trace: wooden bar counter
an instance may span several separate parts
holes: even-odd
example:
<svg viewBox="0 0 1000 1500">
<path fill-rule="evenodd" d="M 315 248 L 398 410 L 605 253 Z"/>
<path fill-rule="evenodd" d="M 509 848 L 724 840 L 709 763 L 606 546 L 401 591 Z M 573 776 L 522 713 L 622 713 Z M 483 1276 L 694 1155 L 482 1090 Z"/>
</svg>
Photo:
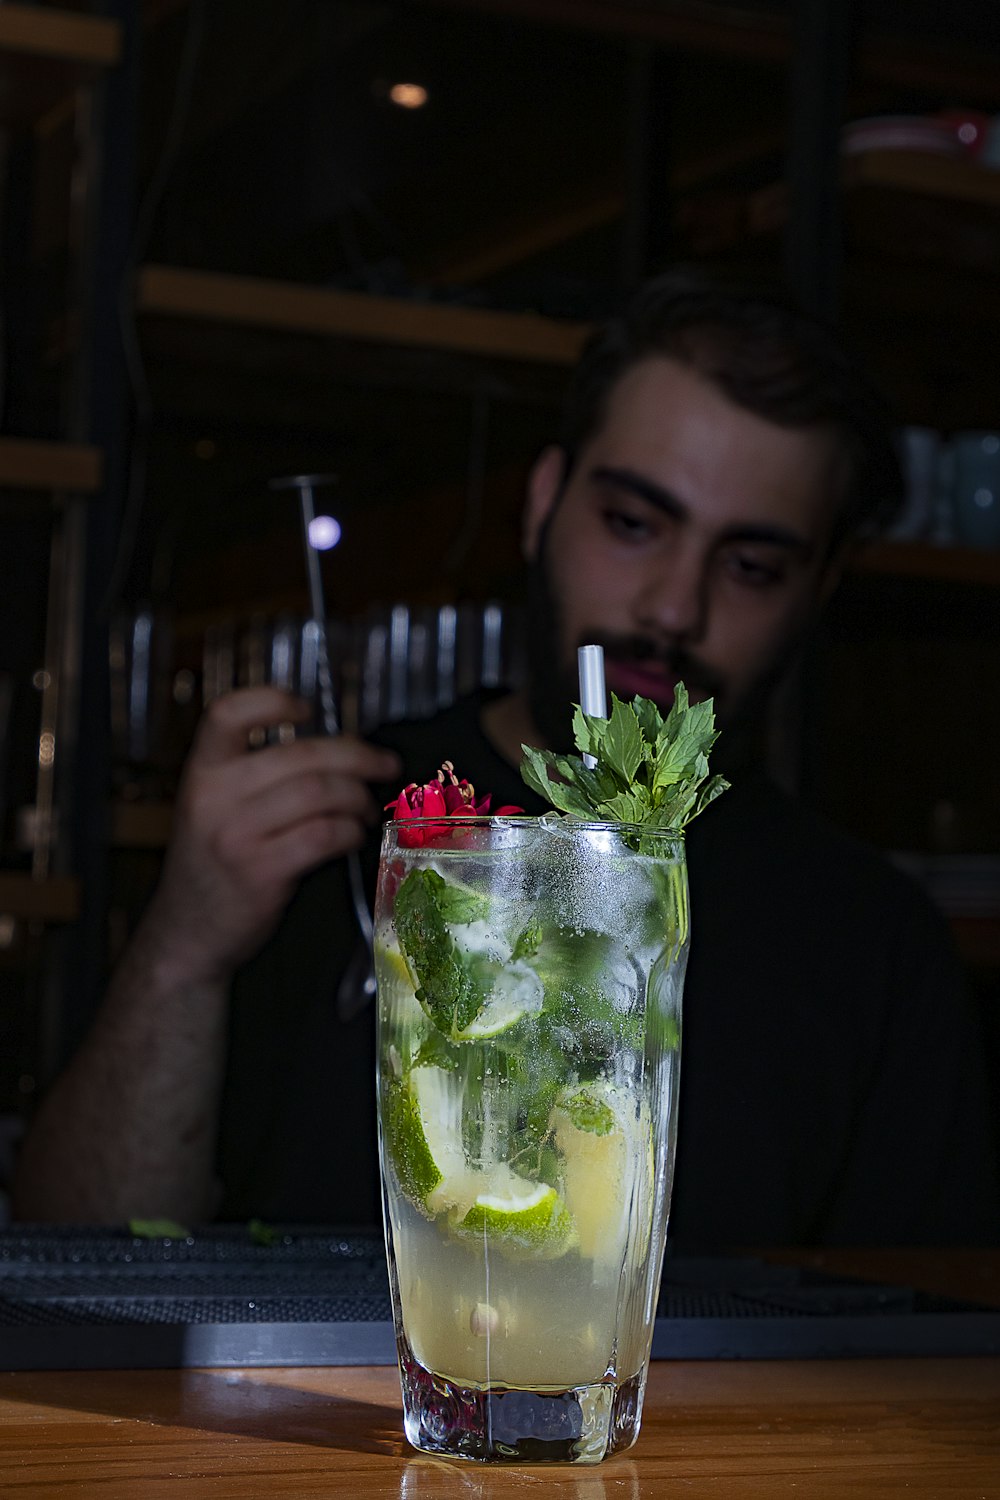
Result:
<svg viewBox="0 0 1000 1500">
<path fill-rule="evenodd" d="M 0 1497 L 11 1500 L 244 1500 L 316 1496 L 404 1500 L 531 1495 L 603 1500 L 685 1496 L 747 1500 L 906 1497 L 910 1500 L 996 1500 L 1000 1495 L 1000 1358 L 655 1362 L 651 1369 L 642 1434 L 631 1452 L 593 1468 L 562 1466 L 489 1467 L 431 1459 L 412 1452 L 402 1436 L 397 1374 L 393 1368 L 360 1368 L 4 1373 L 0 1330 Z M 909 1282 L 1000 1303 L 1000 1255 L 876 1259 L 875 1274 L 912 1274 Z M 850 1257 L 813 1257 L 832 1269 L 847 1270 Z"/>
</svg>

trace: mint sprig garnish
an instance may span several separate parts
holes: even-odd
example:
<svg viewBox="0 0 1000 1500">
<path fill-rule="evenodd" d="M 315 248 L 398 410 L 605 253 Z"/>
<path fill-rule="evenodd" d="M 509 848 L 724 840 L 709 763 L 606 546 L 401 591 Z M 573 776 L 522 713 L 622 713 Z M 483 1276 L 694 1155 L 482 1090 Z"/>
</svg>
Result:
<svg viewBox="0 0 1000 1500">
<path fill-rule="evenodd" d="M 708 776 L 708 755 L 717 738 L 712 699 L 691 705 L 684 683 L 677 683 L 673 705 L 665 720 L 654 702 L 638 696 L 629 704 L 612 695 L 612 711 L 608 719 L 594 718 L 577 706 L 573 722 L 574 738 L 580 756 L 566 756 L 523 746 L 522 780 L 562 813 L 593 821 L 633 823 L 648 831 L 679 832 L 730 785 L 721 775 Z M 583 763 L 585 754 L 596 758 L 593 769 Z"/>
</svg>

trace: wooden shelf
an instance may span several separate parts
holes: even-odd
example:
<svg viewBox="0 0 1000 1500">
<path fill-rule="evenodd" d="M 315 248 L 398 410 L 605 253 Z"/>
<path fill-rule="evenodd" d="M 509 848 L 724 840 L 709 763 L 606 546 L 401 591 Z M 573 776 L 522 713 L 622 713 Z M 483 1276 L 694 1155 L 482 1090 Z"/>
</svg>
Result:
<svg viewBox="0 0 1000 1500">
<path fill-rule="evenodd" d="M 366 342 L 444 350 L 508 360 L 569 366 L 574 362 L 589 330 L 586 325 L 530 314 L 508 313 L 405 300 L 242 276 L 150 265 L 139 274 L 136 297 L 139 313 Z"/>
<path fill-rule="evenodd" d="M 80 913 L 80 883 L 74 879 L 53 877 L 43 880 L 36 880 L 29 875 L 16 872 L 0 873 L 0 913 L 26 920 L 35 920 L 50 923 L 65 923 L 75 921 Z"/>
<path fill-rule="evenodd" d="M 908 151 L 870 151 L 842 157 L 841 180 L 849 262 L 862 252 L 902 263 L 947 265 L 995 278 L 1000 227 L 1000 170 L 990 169 L 969 158 Z M 788 218 L 788 192 L 784 182 L 773 182 L 748 192 L 738 189 L 694 191 L 679 206 L 679 223 L 686 229 L 685 254 L 716 255 L 782 234 Z M 981 312 L 979 299 L 961 288 L 976 316 Z M 891 279 L 885 289 L 892 295 Z"/>
<path fill-rule="evenodd" d="M 111 814 L 111 839 L 113 847 L 120 849 L 160 849 L 166 847 L 172 827 L 173 809 L 171 802 L 119 802 L 112 803 Z"/>
<path fill-rule="evenodd" d="M 116 21 L 70 11 L 23 4 L 5 3 L 0 6 L 0 53 L 50 58 L 68 62 L 108 67 L 118 62 L 121 54 L 121 28 Z"/>
<path fill-rule="evenodd" d="M 936 154 L 904 151 L 869 151 L 845 157 L 841 179 L 847 188 L 874 187 L 924 195 L 944 200 L 988 205 L 1000 209 L 1000 171 L 981 166 L 973 160 Z"/>
<path fill-rule="evenodd" d="M 922 542 L 880 541 L 864 544 L 852 561 L 852 569 L 857 572 L 948 582 L 979 586 L 1000 587 L 1000 552 L 957 546 L 937 546 Z"/>
<path fill-rule="evenodd" d="M 117 22 L 101 17 L 33 5 L 0 3 L 0 119 L 6 123 L 38 119 L 54 104 L 68 95 L 76 83 L 89 79 L 96 70 L 113 67 L 120 60 L 122 43 L 121 28 Z"/>
<path fill-rule="evenodd" d="M 69 490 L 92 494 L 100 488 L 103 477 L 103 460 L 99 449 L 83 445 L 38 441 L 0 436 L 0 488 L 43 490 Z M 0 4 L 0 16 L 4 10 Z"/>
<path fill-rule="evenodd" d="M 958 950 L 964 962 L 971 966 L 979 968 L 1000 968 L 1000 918 L 968 917 L 951 917 L 950 923 Z"/>
</svg>

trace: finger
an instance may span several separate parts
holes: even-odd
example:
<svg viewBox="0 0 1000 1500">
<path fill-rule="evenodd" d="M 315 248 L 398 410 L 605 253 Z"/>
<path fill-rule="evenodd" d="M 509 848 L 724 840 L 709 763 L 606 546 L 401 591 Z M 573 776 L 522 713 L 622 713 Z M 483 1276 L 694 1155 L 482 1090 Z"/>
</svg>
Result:
<svg viewBox="0 0 1000 1500">
<path fill-rule="evenodd" d="M 249 734 L 255 728 L 269 728 L 285 722 L 301 723 L 311 714 L 311 708 L 305 700 L 278 688 L 265 686 L 237 689 L 212 700 L 199 721 L 194 750 L 202 764 L 223 762 L 247 750 Z"/>
<path fill-rule="evenodd" d="M 256 838 L 268 838 L 296 824 L 318 817 L 348 817 L 362 824 L 374 824 L 378 819 L 379 811 L 365 784 L 356 778 L 329 775 L 316 771 L 270 784 L 256 793 L 241 806 L 239 822 L 240 835 Z"/>
<path fill-rule="evenodd" d="M 332 859 L 341 857 L 360 848 L 368 835 L 366 825 L 359 819 L 346 817 L 315 817 L 277 834 L 265 841 L 262 852 L 271 876 L 278 883 L 294 881 L 309 871 Z"/>
<path fill-rule="evenodd" d="M 399 773 L 400 763 L 395 754 L 367 744 L 353 736 L 345 735 L 335 739 L 313 738 L 263 748 L 252 755 L 244 753 L 220 763 L 198 761 L 194 769 L 199 796 L 209 798 L 213 804 L 240 804 L 279 783 L 317 775 L 360 783 L 389 781 Z"/>
</svg>

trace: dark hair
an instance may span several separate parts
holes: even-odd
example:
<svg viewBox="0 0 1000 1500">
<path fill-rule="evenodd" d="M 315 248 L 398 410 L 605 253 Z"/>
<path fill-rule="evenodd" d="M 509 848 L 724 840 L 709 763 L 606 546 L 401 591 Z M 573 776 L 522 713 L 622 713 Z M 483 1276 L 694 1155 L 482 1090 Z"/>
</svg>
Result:
<svg viewBox="0 0 1000 1500">
<path fill-rule="evenodd" d="M 741 407 L 782 427 L 828 429 L 839 442 L 841 457 L 837 480 L 843 496 L 834 535 L 834 543 L 872 523 L 889 519 L 903 500 L 903 479 L 895 446 L 890 408 L 881 392 L 841 345 L 832 330 L 774 297 L 726 285 L 700 271 L 681 267 L 645 283 L 620 315 L 602 325 L 587 342 L 570 385 L 564 413 L 561 441 L 567 455 L 567 477 L 581 448 L 602 426 L 611 389 L 632 366 L 652 355 L 669 356 L 691 367 Z"/>
</svg>

